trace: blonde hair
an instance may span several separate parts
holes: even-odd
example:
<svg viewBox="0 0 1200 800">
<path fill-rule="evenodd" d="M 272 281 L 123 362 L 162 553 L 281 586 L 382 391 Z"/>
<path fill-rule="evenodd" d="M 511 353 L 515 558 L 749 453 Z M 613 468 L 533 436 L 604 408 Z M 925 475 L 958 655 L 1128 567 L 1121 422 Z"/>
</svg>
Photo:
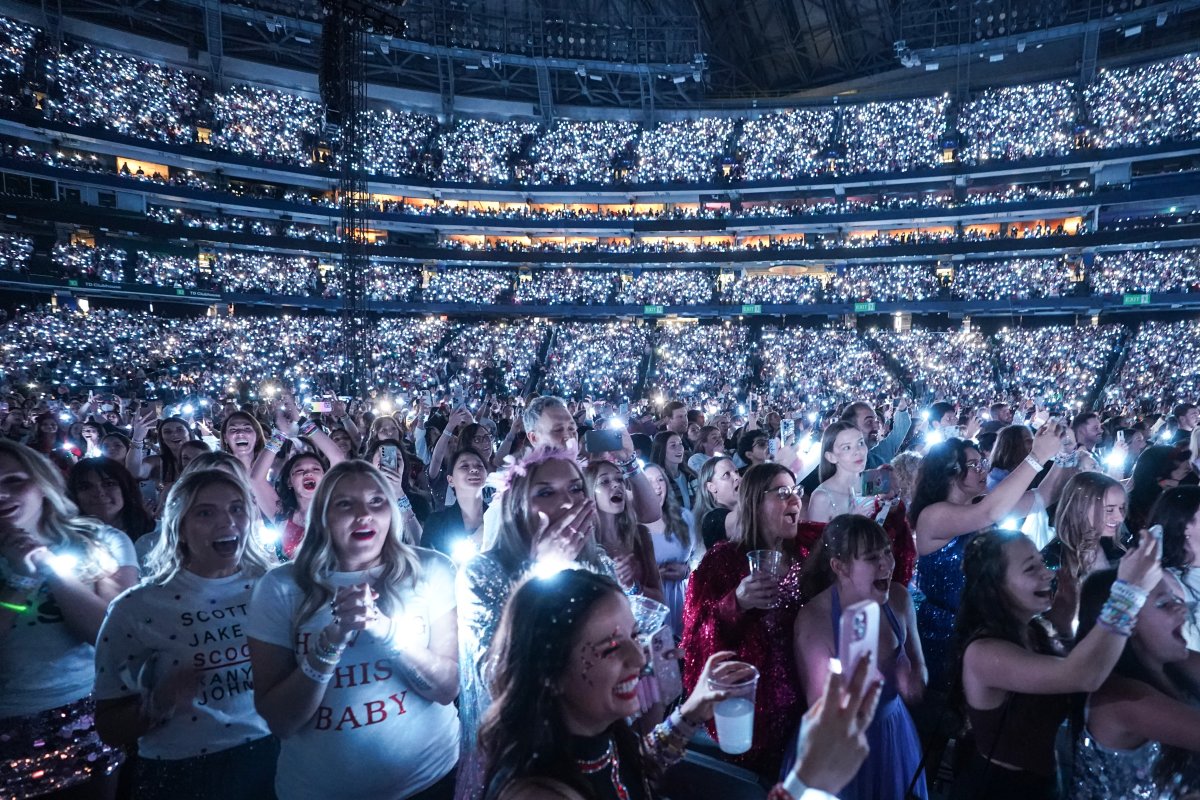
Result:
<svg viewBox="0 0 1200 800">
<path fill-rule="evenodd" d="M 305 597 L 295 621 L 297 627 L 334 598 L 337 590 L 330 578 L 339 566 L 327 520 L 330 503 L 343 480 L 352 475 L 369 476 L 386 500 L 390 511 L 390 521 L 380 556 L 382 571 L 373 584 L 379 595 L 378 606 L 388 616 L 402 607 L 401 591 L 406 583 L 415 586 L 421 577 L 420 557 L 414 547 L 406 543 L 403 517 L 399 510 L 395 493 L 382 473 L 368 462 L 361 460 L 346 460 L 332 467 L 321 480 L 309 508 L 305 533 L 295 559 L 296 581 Z"/>
<path fill-rule="evenodd" d="M 247 511 L 248 523 L 245 543 L 238 568 L 251 575 L 259 576 L 266 572 L 271 566 L 257 532 L 258 512 L 251 489 L 247 483 L 229 470 L 216 468 L 204 469 L 190 469 L 191 464 L 171 487 L 164 504 L 160 531 L 156 542 L 147 557 L 147 583 L 164 585 L 187 566 L 188 553 L 182 532 L 183 523 L 201 491 L 213 485 L 222 484 L 232 487 L 236 490 Z"/>
<path fill-rule="evenodd" d="M 112 555 L 98 543 L 98 535 L 110 526 L 80 515 L 78 507 L 69 499 L 63 473 L 53 465 L 46 456 L 24 445 L 0 438 L 0 455 L 8 455 L 16 461 L 22 471 L 28 473 L 43 497 L 41 513 L 37 523 L 37 532 L 45 541 L 48 548 L 56 553 L 66 550 L 74 551 L 79 557 L 75 575 L 81 581 L 87 583 L 95 582 L 115 572 L 118 566 Z"/>
<path fill-rule="evenodd" d="M 1110 489 L 1116 487 L 1124 490 L 1119 482 L 1100 472 L 1085 472 L 1074 475 L 1065 485 L 1060 496 L 1054 521 L 1056 535 L 1062 546 L 1061 567 L 1078 579 L 1085 576 L 1085 565 L 1090 562 L 1099 546 L 1099 530 L 1103 522 L 1105 496 Z M 1120 547 L 1120 542 L 1113 540 Z"/>
</svg>

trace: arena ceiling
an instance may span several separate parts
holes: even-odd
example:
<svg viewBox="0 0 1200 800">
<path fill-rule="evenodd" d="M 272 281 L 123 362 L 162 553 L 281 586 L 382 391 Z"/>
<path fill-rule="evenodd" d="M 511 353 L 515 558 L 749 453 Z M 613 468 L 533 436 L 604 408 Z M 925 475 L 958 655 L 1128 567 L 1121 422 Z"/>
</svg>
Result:
<svg viewBox="0 0 1200 800">
<path fill-rule="evenodd" d="M 384 41 L 379 29 L 366 56 L 368 80 L 441 94 L 532 102 L 549 120 L 556 107 L 594 105 L 643 109 L 680 108 L 851 91 L 887 96 L 941 91 L 990 83 L 1087 74 L 1087 29 L 1092 29 L 1091 64 L 1171 47 L 1192 49 L 1200 35 L 1200 0 L 407 0 L 328 0 L 395 14 L 407 22 L 406 34 Z M 181 43 L 193 53 L 208 53 L 216 72 L 222 57 L 310 70 L 320 54 L 322 0 L 0 0 L 0 10 L 11 5 L 37 8 L 50 29 L 56 14 Z M 928 72 L 928 62 L 901 66 L 900 41 L 928 56 L 941 48 L 977 53 L 943 61 L 941 72 Z M 1023 54 L 1025 37 L 1030 38 L 1029 53 L 1003 63 L 989 63 L 987 46 Z M 1122 18 L 1139 20 L 1137 36 L 1127 34 Z"/>
</svg>

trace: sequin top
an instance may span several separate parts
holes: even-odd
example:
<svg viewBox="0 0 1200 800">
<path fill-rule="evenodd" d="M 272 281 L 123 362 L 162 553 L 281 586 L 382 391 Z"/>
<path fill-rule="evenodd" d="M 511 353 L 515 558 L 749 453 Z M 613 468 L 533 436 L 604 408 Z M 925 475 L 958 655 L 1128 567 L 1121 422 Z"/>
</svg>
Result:
<svg viewBox="0 0 1200 800">
<path fill-rule="evenodd" d="M 1123 800 L 1158 800 L 1163 789 L 1157 786 L 1152 776 L 1161 753 L 1159 742 L 1148 741 L 1134 750 L 1115 750 L 1101 745 L 1086 729 L 1076 740 L 1074 776 L 1070 800 L 1109 800 L 1114 797 Z"/>
<path fill-rule="evenodd" d="M 477 743 L 478 730 L 484 713 L 490 705 L 491 697 L 485 672 L 485 659 L 516 577 L 510 573 L 488 552 L 473 558 L 460 569 L 456 581 L 459 657 L 459 714 L 461 725 L 460 751 L 462 755 L 456 781 L 455 800 L 467 800 L 482 796 L 483 766 L 479 757 Z"/>
<path fill-rule="evenodd" d="M 735 589 L 749 573 L 747 550 L 741 543 L 726 541 L 717 543 L 707 552 L 689 581 L 683 621 L 684 681 L 687 693 L 694 689 L 708 657 L 716 651 L 735 650 L 738 658 L 759 668 L 760 674 L 756 697 L 753 745 L 747 753 L 730 759 L 774 780 L 804 707 L 793 651 L 793 629 L 799 602 L 798 579 L 801 565 L 824 525 L 801 522 L 799 535 L 793 542 L 791 569 L 781 581 L 779 606 L 773 609 L 742 611 L 736 603 Z M 715 725 L 710 721 L 708 730 L 715 735 Z"/>
</svg>

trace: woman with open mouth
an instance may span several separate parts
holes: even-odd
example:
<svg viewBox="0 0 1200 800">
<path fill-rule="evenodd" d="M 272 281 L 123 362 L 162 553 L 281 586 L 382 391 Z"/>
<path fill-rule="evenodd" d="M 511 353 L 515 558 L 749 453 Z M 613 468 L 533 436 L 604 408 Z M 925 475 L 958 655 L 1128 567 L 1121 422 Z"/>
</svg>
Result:
<svg viewBox="0 0 1200 800">
<path fill-rule="evenodd" d="M 113 602 L 100 633 L 96 654 L 97 727 L 103 739 L 116 747 L 137 745 L 139 757 L 135 765 L 134 796 L 149 799 L 222 797 L 251 799 L 271 796 L 278 744 L 256 711 L 245 626 L 252 589 L 269 567 L 261 546 L 253 537 L 256 509 L 248 485 L 225 470 L 186 470 L 165 499 L 160 537 L 148 560 L 148 579 Z"/>
<path fill-rule="evenodd" d="M 459 723 L 453 703 L 458 691 L 457 633 L 453 565 L 444 555 L 406 543 L 405 523 L 390 483 L 380 471 L 365 461 L 351 460 L 329 469 L 314 496 L 304 543 L 294 561 L 270 571 L 255 588 L 247 630 L 255 680 L 255 706 L 282 742 L 274 790 L 280 799 L 310 798 L 441 799 L 451 797 L 459 747 Z"/>
<path fill-rule="evenodd" d="M 245 468 L 248 475 L 252 472 L 255 459 L 265 446 L 265 438 L 262 427 L 254 416 L 244 411 L 236 411 L 226 416 L 222 422 L 220 430 L 221 449 L 235 456 Z"/>
<path fill-rule="evenodd" d="M 106 797 L 115 789 L 115 772 L 123 756 L 102 743 L 93 727 L 94 642 L 110 601 L 137 581 L 137 562 L 132 543 L 124 534 L 100 522 L 79 516 L 75 505 L 68 498 L 62 474 L 44 457 L 27 447 L 0 438 L 0 796 L 18 799 L 76 790 L 79 797 Z"/>
<path fill-rule="evenodd" d="M 625 720 L 638 711 L 637 682 L 645 662 L 637 628 L 628 600 L 613 580 L 586 570 L 567 570 L 526 580 L 514 593 L 504 612 L 494 644 L 492 688 L 496 698 L 481 727 L 480 738 L 486 757 L 485 800 L 654 800 L 657 795 L 649 780 L 682 758 L 689 740 L 699 726 L 712 719 L 716 704 L 728 697 L 728 692 L 711 687 L 713 677 L 735 684 L 753 673 L 729 651 L 713 653 L 705 660 L 696 688 L 664 722 L 639 738 Z M 879 685 L 868 678 L 865 666 L 844 684 L 840 675 L 829 682 L 820 704 L 823 713 L 811 715 L 799 748 L 798 765 L 769 795 L 772 800 L 831 800 L 858 768 L 867 749 L 862 731 L 871 723 Z"/>
<path fill-rule="evenodd" d="M 976 739 L 970 762 L 957 779 L 952 797 L 982 800 L 1057 800 L 1059 780 L 1055 743 L 1059 728 L 1068 716 L 1072 693 L 1094 691 L 1102 685 L 1118 661 L 1149 594 L 1161 582 L 1160 547 L 1156 537 L 1143 532 L 1139 545 L 1121 559 L 1116 578 L 1099 614 L 1098 623 L 1078 639 L 1067 654 L 1044 615 L 1052 608 L 1052 575 L 1031 539 L 1015 531 L 993 530 L 977 535 L 967 546 L 963 564 L 965 583 L 956 624 L 956 663 L 961 671 L 955 699 L 964 706 Z"/>
<path fill-rule="evenodd" d="M 250 475 L 250 484 L 263 515 L 280 529 L 276 555 L 281 562 L 294 558 L 304 536 L 308 510 L 321 479 L 329 468 L 345 460 L 345 456 L 325 431 L 312 420 L 300 420 L 298 408 L 290 394 L 280 399 L 275 418 L 276 426 L 266 444 L 255 459 Z M 287 447 L 295 448 L 294 440 L 302 436 L 312 445 L 308 449 L 293 449 L 278 471 L 273 482 L 269 479 L 280 453 Z"/>
<path fill-rule="evenodd" d="M 1111 675 L 1098 690 L 1087 696 L 1080 725 L 1076 727 L 1074 781 L 1069 795 L 1072 800 L 1106 800 L 1118 797 L 1160 797 L 1184 787 L 1195 790 L 1198 777 L 1194 759 L 1200 752 L 1200 712 L 1191 700 L 1200 666 L 1200 654 L 1189 651 L 1183 632 L 1189 610 L 1181 585 L 1169 571 L 1152 591 L 1137 615 L 1136 624 Z M 1117 577 L 1116 569 L 1097 572 L 1088 577 L 1082 589 L 1080 636 L 1086 636 L 1098 617 Z"/>
<path fill-rule="evenodd" d="M 1197 554 L 1200 541 L 1200 486 L 1182 486 L 1164 491 L 1150 511 L 1150 524 L 1163 526 L 1162 547 L 1163 565 L 1180 583 L 1188 611 L 1184 634 L 1190 650 L 1200 652 L 1200 571 L 1197 567 Z"/>
<path fill-rule="evenodd" d="M 638 593 L 661 603 L 665 600 L 652 542 L 648 529 L 638 518 L 630 500 L 630 491 L 618 468 L 610 461 L 593 461 L 584 470 L 585 483 L 590 497 L 596 505 L 597 529 L 596 542 L 614 562 L 618 582 L 628 593 Z"/>
<path fill-rule="evenodd" d="M 834 517 L 824 528 L 820 542 L 804 564 L 800 582 L 801 596 L 807 599 L 797 614 L 794 631 L 797 665 L 808 704 L 814 704 L 827 684 L 830 659 L 838 657 L 842 610 L 867 599 L 880 604 L 879 642 L 871 643 L 877 667 L 884 680 L 878 711 L 867 735 L 871 750 L 859 773 L 838 795 L 843 800 L 903 800 L 907 797 L 927 797 L 924 775 L 914 777 L 921 760 L 921 747 L 907 704 L 917 704 L 924 693 L 926 674 L 917 628 L 914 604 L 903 582 L 893 581 L 895 561 L 889 536 L 877 522 L 861 515 L 845 514 Z M 907 794 L 912 781 L 913 794 Z"/>
<path fill-rule="evenodd" d="M 803 525 L 803 541 L 810 544 L 818 538 L 820 526 L 801 521 L 801 490 L 790 470 L 774 462 L 752 466 L 743 477 L 739 488 L 740 536 L 712 546 L 690 577 L 685 605 L 682 638 L 685 690 L 695 688 L 708 657 L 717 651 L 735 651 L 739 659 L 757 667 L 761 674 L 757 689 L 752 748 L 732 760 L 772 780 L 778 777 L 783 755 L 799 721 L 804 704 L 795 664 L 792 633 L 799 602 L 797 583 L 802 560 L 808 553 L 808 547 L 800 544 Z M 778 551 L 784 557 L 779 571 L 750 571 L 749 554 L 755 551 Z"/>
</svg>

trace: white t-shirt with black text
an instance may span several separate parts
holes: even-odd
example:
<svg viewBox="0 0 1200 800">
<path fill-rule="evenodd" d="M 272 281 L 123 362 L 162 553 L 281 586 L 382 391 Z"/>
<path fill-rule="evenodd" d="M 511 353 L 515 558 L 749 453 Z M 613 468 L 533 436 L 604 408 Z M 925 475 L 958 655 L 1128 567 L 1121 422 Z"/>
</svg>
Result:
<svg viewBox="0 0 1200 800">
<path fill-rule="evenodd" d="M 143 583 L 114 599 L 99 633 L 96 649 L 96 699 L 103 700 L 142 696 L 177 667 L 194 670 L 199 678 L 195 697 L 190 709 L 178 711 L 165 723 L 139 738 L 139 755 L 154 759 L 182 759 L 208 754 L 239 746 L 269 735 L 267 724 L 254 710 L 253 679 L 245 630 L 251 593 L 258 578 L 240 572 L 227 578 L 205 578 L 183 569 L 163 585 Z"/>
<path fill-rule="evenodd" d="M 410 688 L 392 660 L 394 655 L 388 644 L 364 631 L 349 645 L 316 713 L 298 733 L 282 740 L 276 775 L 276 792 L 280 800 L 392 800 L 408 797 L 434 784 L 453 768 L 459 757 L 459 724 L 455 707 L 428 700 Z M 299 659 L 316 640 L 320 630 L 332 622 L 332 612 L 327 604 L 296 629 L 298 612 L 304 599 L 295 579 L 295 562 L 274 569 L 261 579 L 252 596 L 248 636 L 293 651 Z M 401 592 L 402 608 L 393 611 L 394 630 L 408 636 L 416 647 L 430 645 L 430 623 L 455 609 L 454 569 L 449 559 L 434 551 L 418 548 L 422 569 L 421 581 Z M 330 581 L 338 587 L 357 585 L 369 580 L 367 572 L 333 573 Z"/>
<path fill-rule="evenodd" d="M 0 718 L 27 716 L 78 701 L 91 693 L 94 681 L 94 649 L 91 643 L 82 641 L 68 628 L 61 608 L 45 582 L 34 592 L 30 592 L 27 610 L 18 614 L 10 631 L 0 645 Z M 105 564 L 106 570 L 138 566 L 133 544 L 127 535 L 111 527 L 99 529 L 96 540 L 100 548 L 112 562 Z"/>
</svg>

